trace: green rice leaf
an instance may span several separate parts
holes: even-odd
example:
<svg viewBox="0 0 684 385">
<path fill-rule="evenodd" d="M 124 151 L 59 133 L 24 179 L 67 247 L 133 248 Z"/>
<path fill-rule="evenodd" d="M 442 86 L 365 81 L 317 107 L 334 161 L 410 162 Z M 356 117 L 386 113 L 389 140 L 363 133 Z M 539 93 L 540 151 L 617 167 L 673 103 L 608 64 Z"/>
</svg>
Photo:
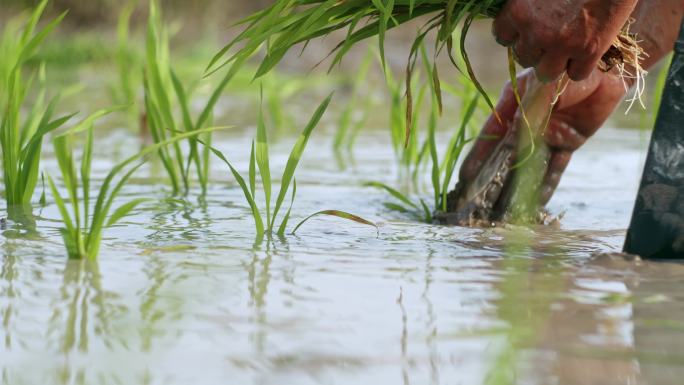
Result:
<svg viewBox="0 0 684 385">
<path fill-rule="evenodd" d="M 21 64 L 32 56 L 35 51 L 42 43 L 45 39 L 62 21 L 68 12 L 69 11 L 65 11 L 56 18 L 46 25 L 46 27 L 44 28 L 34 36 L 24 45 L 18 60 L 17 65 Z M 40 14 L 37 15 L 40 17 Z"/>
<path fill-rule="evenodd" d="M 88 116 L 72 127 L 57 136 L 68 136 L 76 134 L 85 131 L 90 130 L 95 122 L 105 116 L 118 111 L 124 110 L 128 106 L 118 106 L 114 107 L 100 110 Z M 61 119 L 66 119 L 72 117 L 70 116 Z M 51 130 L 48 131 L 42 134 L 44 135 Z"/>
<path fill-rule="evenodd" d="M 249 165 L 249 183 L 251 196 L 254 197 L 256 196 L 256 167 L 255 143 L 253 139 L 251 146 L 250 158 Z"/>
<path fill-rule="evenodd" d="M 258 167 L 264 190 L 266 213 L 266 223 L 271 224 L 268 231 L 272 230 L 271 213 L 271 180 L 268 143 L 267 135 L 263 110 L 263 89 L 262 87 L 261 104 L 257 129 L 256 154 L 256 162 Z"/>
<path fill-rule="evenodd" d="M 479 101 L 480 95 L 476 94 L 472 99 L 468 105 L 459 129 L 457 139 L 447 151 L 445 175 L 442 187 L 441 210 L 445 212 L 447 211 L 447 195 L 450 184 L 456 169 L 457 163 L 465 146 L 473 140 L 471 139 L 466 139 L 465 134 L 468 123 L 471 121 Z"/>
<path fill-rule="evenodd" d="M 420 204 L 421 202 L 421 207 L 423 208 L 424 218 L 425 223 L 430 223 L 434 220 L 433 219 L 432 213 L 425 201 L 421 199 Z"/>
<path fill-rule="evenodd" d="M 375 228 L 379 237 L 379 227 L 375 224 L 361 217 L 345 212 L 337 210 L 324 210 L 310 215 L 299 223 L 292 232 L 293 236 L 300 227 L 311 219 L 318 216 L 331 216 L 355 222 L 361 224 L 371 226 Z"/>
<path fill-rule="evenodd" d="M 245 197 L 249 204 L 255 223 L 257 236 L 262 236 L 264 233 L 264 226 L 262 218 L 252 194 L 251 195 L 250 190 L 242 177 L 236 169 L 232 165 L 223 154 L 223 153 L 218 150 L 214 148 L 209 148 L 213 153 L 228 166 L 231 172 L 241 188 Z"/>
<path fill-rule="evenodd" d="M 187 96 L 185 92 L 184 88 L 180 80 L 173 69 L 170 69 L 170 73 L 174 89 L 181 108 L 182 120 L 186 131 L 192 131 L 194 127 L 192 121 L 190 114 L 190 109 Z"/>
<path fill-rule="evenodd" d="M 397 204 L 393 202 L 385 202 L 384 201 L 383 206 L 390 210 L 395 211 L 402 213 L 409 213 L 411 210 L 401 205 Z"/>
<path fill-rule="evenodd" d="M 435 207 L 439 207 L 439 203 L 441 195 L 440 176 L 440 166 L 436 143 L 436 133 L 438 117 L 439 113 L 436 101 L 435 102 L 436 97 L 433 97 L 433 103 L 428 125 L 428 136 L 430 156 L 432 161 L 432 167 L 431 178 L 433 189 L 435 203 Z"/>
<path fill-rule="evenodd" d="M 290 205 L 277 232 L 278 236 L 284 236 L 289 220 L 296 195 L 297 187 L 296 179 L 297 178 L 293 179 L 293 188 L 291 198 Z"/>
<path fill-rule="evenodd" d="M 50 175 L 48 175 L 48 182 L 50 186 L 54 199 L 63 221 L 67 231 L 70 233 L 74 233 L 75 227 L 72 218 L 68 211 L 67 206 Z"/>
<path fill-rule="evenodd" d="M 41 173 L 42 191 L 39 201 L 39 204 L 42 206 L 46 206 L 47 202 L 46 191 L 45 178 L 43 173 Z"/>
<path fill-rule="evenodd" d="M 92 127 L 88 130 L 88 134 L 81 161 L 81 173 L 82 195 L 84 214 L 85 231 L 89 230 L 87 225 L 90 214 L 90 179 L 92 164 L 92 153 L 94 136 L 93 133 L 94 129 Z"/>
<path fill-rule="evenodd" d="M 99 247 L 102 236 L 103 229 L 107 227 L 105 223 L 115 199 L 131 177 L 144 163 L 144 161 L 134 166 L 123 175 L 118 182 L 110 192 L 108 192 L 108 183 L 103 185 L 98 196 L 98 203 L 101 202 L 99 198 L 103 198 L 104 205 L 96 206 L 93 215 L 91 229 L 88 233 L 86 244 L 87 253 L 90 258 L 95 258 L 99 251 Z"/>
<path fill-rule="evenodd" d="M 34 9 L 25 27 L 24 32 L 21 38 L 21 45 L 26 45 L 26 44 L 34 33 L 36 27 L 47 5 L 48 0 L 42 0 Z"/>
<path fill-rule="evenodd" d="M 402 202 L 407 205 L 418 210 L 418 206 L 414 203 L 406 196 L 397 190 L 383 183 L 379 182 L 366 182 L 363 186 L 378 188 L 384 190 L 394 197 Z"/>
<path fill-rule="evenodd" d="M 116 209 L 109 218 L 105 227 L 111 227 L 123 218 L 130 214 L 130 212 L 143 203 L 152 200 L 148 198 L 140 198 L 129 202 Z"/>
</svg>

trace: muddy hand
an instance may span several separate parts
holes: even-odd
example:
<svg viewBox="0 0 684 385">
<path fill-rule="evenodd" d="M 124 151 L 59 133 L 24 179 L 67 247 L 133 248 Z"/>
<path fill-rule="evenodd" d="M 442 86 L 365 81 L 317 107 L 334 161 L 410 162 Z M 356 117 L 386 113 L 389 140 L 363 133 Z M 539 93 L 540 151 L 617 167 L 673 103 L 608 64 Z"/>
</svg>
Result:
<svg viewBox="0 0 684 385">
<path fill-rule="evenodd" d="M 549 150 L 548 166 L 538 172 L 545 172 L 539 191 L 539 206 L 545 205 L 553 194 L 572 155 L 605 121 L 623 97 L 625 91 L 621 80 L 612 74 L 595 71 L 585 80 L 578 82 L 569 82 L 566 89 L 559 97 L 546 128 L 540 122 L 545 121 L 550 104 L 557 90 L 557 84 L 542 84 L 529 69 L 518 76 L 519 90 L 526 106 L 526 114 L 532 126 L 539 125 L 543 131 L 541 135 Z M 454 194 L 458 197 L 450 210 L 458 215 L 449 219 L 445 221 L 452 224 L 473 224 L 472 219 L 489 221 L 502 191 L 511 190 L 512 178 L 508 177 L 508 171 L 515 159 L 519 139 L 524 133 L 514 132 L 523 128 L 521 111 L 510 86 L 506 86 L 496 108 L 502 123 L 493 116 L 486 123 L 479 138 L 466 158 L 460 172 L 459 183 Z M 504 174 L 503 179 L 494 173 Z"/>
<path fill-rule="evenodd" d="M 508 0 L 493 23 L 493 32 L 499 44 L 512 47 L 516 55 L 517 60 L 524 68 L 534 67 L 540 79 L 547 81 L 553 81 L 566 72 L 572 80 L 581 80 L 589 77 L 599 61 L 627 21 L 638 0 L 614 0 L 606 1 L 584 0 L 565 1 L 551 0 Z"/>
</svg>

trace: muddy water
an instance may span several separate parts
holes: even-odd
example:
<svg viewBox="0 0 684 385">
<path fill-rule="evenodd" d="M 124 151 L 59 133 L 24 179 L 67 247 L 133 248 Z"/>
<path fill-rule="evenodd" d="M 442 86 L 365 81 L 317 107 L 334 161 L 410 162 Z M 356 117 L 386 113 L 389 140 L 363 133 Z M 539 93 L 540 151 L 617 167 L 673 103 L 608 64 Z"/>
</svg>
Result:
<svg viewBox="0 0 684 385">
<path fill-rule="evenodd" d="M 379 222 L 380 236 L 368 228 L 331 219 L 316 220 L 288 239 L 254 243 L 252 223 L 238 189 L 218 162 L 214 166 L 215 183 L 203 201 L 191 194 L 186 202 L 165 202 L 164 186 L 154 178 L 161 170 L 151 164 L 128 186 L 123 200 L 146 195 L 160 198 L 106 233 L 98 263 L 67 261 L 58 233 L 58 214 L 52 203 L 41 210 L 34 226 L 10 222 L 0 244 L 0 376 L 3 384 L 652 384 L 678 384 L 684 376 L 684 267 L 678 264 L 636 262 L 594 253 L 619 252 L 630 213 L 646 142 L 639 132 L 607 129 L 577 155 L 550 207 L 556 213 L 567 211 L 561 230 L 443 228 L 420 224 L 383 208 L 387 195 L 358 185 L 369 178 L 396 184 L 393 156 L 384 134 L 370 134 L 359 139 L 354 166 L 340 172 L 329 150 L 329 138 L 313 140 L 298 175 L 299 195 L 293 211 L 295 219 L 325 208 L 347 210 Z M 100 176 L 136 145 L 133 139 L 113 133 L 94 166 Z M 250 136 L 238 133 L 224 136 L 218 145 L 230 159 L 246 159 Z M 289 142 L 274 146 L 274 170 L 285 162 Z M 236 162 L 239 169 L 246 170 L 248 164 Z"/>
</svg>

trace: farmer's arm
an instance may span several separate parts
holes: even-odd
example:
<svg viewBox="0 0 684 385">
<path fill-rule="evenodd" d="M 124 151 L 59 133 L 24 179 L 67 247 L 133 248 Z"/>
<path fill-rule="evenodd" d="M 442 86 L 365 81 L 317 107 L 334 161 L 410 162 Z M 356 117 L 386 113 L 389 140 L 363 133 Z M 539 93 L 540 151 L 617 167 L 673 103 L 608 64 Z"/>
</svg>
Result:
<svg viewBox="0 0 684 385">
<path fill-rule="evenodd" d="M 604 73 L 595 69 L 586 80 L 578 82 L 571 82 L 556 106 L 548 128 L 545 133 L 545 139 L 553 153 L 542 193 L 542 205 L 548 201 L 553 193 L 570 159 L 572 153 L 600 128 L 615 108 L 624 98 L 625 92 L 622 81 L 614 72 Z M 671 51 L 677 36 L 684 11 L 684 0 L 642 0 L 632 14 L 635 19 L 632 31 L 638 34 L 640 44 L 650 56 L 643 62 L 644 68 L 649 68 Z M 502 118 L 502 125 L 493 117 L 489 118 L 482 131 L 482 135 L 490 137 L 502 137 L 519 114 L 516 101 L 510 86 L 506 86 L 496 108 Z M 484 162 L 497 144 L 495 139 L 478 140 L 462 166 L 460 180 L 466 183 L 473 180 L 479 172 Z M 520 76 L 519 82 L 522 93 L 529 82 L 539 82 L 530 70 Z"/>
<path fill-rule="evenodd" d="M 577 81 L 588 77 L 627 21 L 639 0 L 508 0 L 493 23 L 493 32 L 498 42 L 503 45 L 512 47 L 518 61 L 523 67 L 535 67 L 539 79 L 547 81 L 555 80 L 566 71 L 570 78 Z"/>
</svg>

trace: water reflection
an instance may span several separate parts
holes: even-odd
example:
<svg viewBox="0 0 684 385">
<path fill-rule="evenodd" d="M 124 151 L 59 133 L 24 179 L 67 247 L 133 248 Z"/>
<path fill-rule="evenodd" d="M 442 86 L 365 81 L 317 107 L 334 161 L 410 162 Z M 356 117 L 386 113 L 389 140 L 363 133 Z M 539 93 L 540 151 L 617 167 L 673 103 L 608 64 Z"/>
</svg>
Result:
<svg viewBox="0 0 684 385">
<path fill-rule="evenodd" d="M 401 377 L 404 385 L 409 385 L 410 383 L 409 375 L 410 365 L 410 361 L 408 355 L 408 319 L 406 309 L 403 302 L 403 288 L 402 288 L 397 299 L 397 303 L 399 306 L 401 313 L 401 336 L 400 340 L 401 358 Z"/>
<path fill-rule="evenodd" d="M 515 230 L 505 234 L 504 240 L 505 246 L 503 259 L 497 263 L 496 270 L 502 271 L 504 277 L 494 286 L 500 295 L 496 302 L 496 317 L 507 325 L 498 354 L 492 359 L 492 366 L 485 380 L 487 384 L 498 385 L 518 383 L 519 378 L 531 375 L 525 369 L 520 367 L 526 352 L 536 347 L 542 337 L 542 332 L 550 326 L 552 304 L 560 298 L 565 288 L 563 276 L 565 268 L 560 261 L 558 246 L 551 244 L 542 245 L 537 243 L 532 234 L 525 230 Z M 541 355 L 533 359 L 538 360 L 533 369 L 542 368 L 545 360 Z M 543 373 L 533 373 L 533 378 L 538 377 Z M 534 258 L 536 253 L 541 253 L 541 258 Z"/>
<path fill-rule="evenodd" d="M 137 296 L 140 298 L 139 311 L 141 319 L 139 329 L 142 351 L 148 352 L 152 351 L 154 340 L 161 339 L 166 335 L 167 329 L 164 321 L 170 319 L 174 319 L 181 313 L 177 306 L 168 306 L 162 302 L 168 298 L 161 293 L 168 281 L 172 280 L 171 273 L 168 265 L 163 258 L 154 253 L 145 258 L 143 271 L 147 279 L 147 285 L 137 292 Z"/>
<path fill-rule="evenodd" d="M 252 342 L 257 356 L 266 356 L 267 350 L 268 322 L 266 304 L 266 296 L 268 292 L 271 276 L 270 268 L 272 261 L 271 253 L 266 251 L 260 259 L 259 252 L 254 252 L 250 261 L 246 264 L 245 268 L 248 278 L 248 289 L 250 296 L 250 305 L 253 309 L 252 322 L 254 325 L 253 330 L 250 334 L 250 339 Z"/>
<path fill-rule="evenodd" d="M 88 260 L 67 260 L 62 273 L 63 278 L 57 299 L 52 305 L 53 311 L 49 321 L 49 327 L 48 334 L 52 343 L 57 343 L 56 350 L 66 355 L 75 351 L 88 352 L 93 338 L 100 344 L 111 347 L 112 343 L 122 337 L 112 333 L 109 321 L 117 313 L 109 307 L 107 295 L 102 286 L 102 276 L 97 262 Z"/>
<path fill-rule="evenodd" d="M 147 238 L 155 244 L 165 244 L 169 242 L 176 242 L 180 239 L 188 243 L 195 241 L 201 241 L 203 235 L 207 233 L 213 222 L 210 216 L 207 202 L 204 198 L 198 200 L 198 204 L 193 204 L 185 200 L 173 199 L 163 200 L 158 207 L 156 207 L 151 217 L 151 223 L 146 227 L 153 232 Z"/>
<path fill-rule="evenodd" d="M 18 205 L 20 206 L 12 206 L 7 208 L 7 219 L 3 219 L 3 223 L 0 229 L 4 237 L 8 239 L 25 239 L 38 240 L 43 239 L 36 227 L 36 216 L 34 216 L 32 207 L 28 205 L 24 206 Z"/>
<path fill-rule="evenodd" d="M 440 370 L 439 364 L 440 360 L 440 355 L 437 346 L 437 318 L 431 297 L 431 286 L 433 282 L 433 262 L 436 252 L 432 247 L 429 247 L 425 261 L 425 265 L 423 269 L 424 273 L 424 286 L 421 298 L 425 305 L 426 316 L 424 328 L 426 335 L 426 347 L 428 351 L 430 367 L 430 384 L 436 384 L 441 383 L 439 374 Z"/>
<path fill-rule="evenodd" d="M 683 310 L 662 305 L 676 300 L 672 296 L 672 286 L 682 282 L 684 275 L 684 265 L 636 261 L 621 255 L 600 255 L 583 264 L 568 255 L 575 253 L 576 245 L 546 242 L 542 246 L 528 235 L 514 232 L 505 237 L 505 257 L 493 268 L 504 272 L 502 280 L 495 285 L 501 296 L 496 302 L 496 316 L 508 325 L 503 335 L 504 340 L 486 378 L 486 383 L 495 385 L 525 382 L 569 384 L 639 384 L 676 383 L 684 373 L 684 335 Z"/>
<path fill-rule="evenodd" d="M 5 243 L 2 263 L 2 268 L 0 271 L 0 277 L 2 284 L 0 287 L 0 297 L 2 305 L 1 314 L 2 312 L 2 329 L 4 349 L 9 352 L 13 347 L 14 343 L 13 339 L 14 319 L 16 318 L 15 299 L 19 294 L 14 281 L 17 277 L 17 271 L 16 269 L 17 259 L 13 251 L 13 246 L 9 243 Z"/>
</svg>

